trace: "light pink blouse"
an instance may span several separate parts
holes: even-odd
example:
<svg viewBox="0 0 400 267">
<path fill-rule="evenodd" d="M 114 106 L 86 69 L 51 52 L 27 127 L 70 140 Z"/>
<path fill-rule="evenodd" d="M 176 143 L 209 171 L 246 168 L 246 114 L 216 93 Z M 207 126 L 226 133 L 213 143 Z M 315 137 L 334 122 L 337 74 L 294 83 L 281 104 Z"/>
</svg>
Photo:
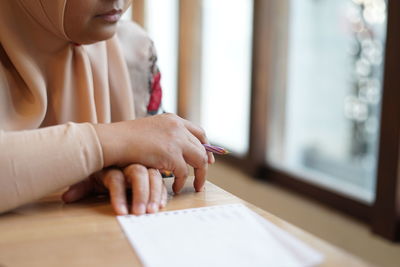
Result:
<svg viewBox="0 0 400 267">
<path fill-rule="evenodd" d="M 70 72 L 71 82 L 64 82 L 60 88 L 57 79 L 64 78 L 64 69 L 54 70 L 53 76 L 44 81 L 45 90 L 40 91 L 40 96 L 35 96 L 39 93 L 31 88 L 29 82 L 29 75 L 25 78 L 19 66 L 18 58 L 9 52 L 11 48 L 3 43 L 4 25 L 0 27 L 1 44 L 0 49 L 0 213 L 9 210 L 84 179 L 93 173 L 103 168 L 103 156 L 100 144 L 92 123 L 105 123 L 140 117 L 156 113 L 160 106 L 161 89 L 159 85 L 159 74 L 156 64 L 156 58 L 152 43 L 144 31 L 133 22 L 121 21 L 119 26 L 117 35 L 110 40 L 91 45 L 70 48 L 72 54 L 69 64 L 74 64 L 74 60 L 87 60 L 84 71 L 89 72 L 94 78 L 89 81 L 90 88 L 82 88 L 88 91 L 70 92 L 77 89 Z M 107 75 L 111 71 L 126 71 L 130 85 L 125 85 L 118 80 L 112 80 L 119 76 Z M 116 66 L 112 59 L 100 58 L 105 56 L 121 57 L 122 66 Z M 14 88 L 22 82 L 14 79 L 26 79 L 26 88 Z M 129 92 L 119 90 L 118 86 L 129 88 Z M 108 46 L 118 46 L 111 54 Z M 80 53 L 85 56 L 80 58 L 75 54 Z M 3 13 L 0 5 L 0 18 Z M 36 102 L 42 102 L 35 107 Z M 131 107 L 133 112 L 128 112 Z M 40 69 L 36 75 L 40 75 Z"/>
</svg>

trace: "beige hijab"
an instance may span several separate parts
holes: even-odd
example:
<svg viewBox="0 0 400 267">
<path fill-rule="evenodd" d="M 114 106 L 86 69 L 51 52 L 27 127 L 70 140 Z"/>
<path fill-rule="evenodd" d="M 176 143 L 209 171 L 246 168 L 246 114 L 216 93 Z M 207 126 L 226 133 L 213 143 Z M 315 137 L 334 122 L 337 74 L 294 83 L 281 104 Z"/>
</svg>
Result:
<svg viewBox="0 0 400 267">
<path fill-rule="evenodd" d="M 0 0 L 0 130 L 12 130 L 31 129 L 70 122 L 83 122 L 104 123 L 123 120 L 134 119 L 134 107 L 133 96 L 127 68 L 117 37 L 94 44 L 78 46 L 73 44 L 65 33 L 63 19 L 66 0 Z"/>
</svg>

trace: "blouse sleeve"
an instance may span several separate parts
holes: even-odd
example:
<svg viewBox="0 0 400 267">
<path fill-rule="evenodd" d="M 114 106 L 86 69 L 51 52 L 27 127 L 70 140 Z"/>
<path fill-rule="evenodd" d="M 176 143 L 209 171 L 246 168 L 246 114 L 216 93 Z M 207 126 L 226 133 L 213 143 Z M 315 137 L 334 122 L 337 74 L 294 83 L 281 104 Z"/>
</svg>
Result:
<svg viewBox="0 0 400 267">
<path fill-rule="evenodd" d="M 123 53 L 126 61 L 134 95 L 135 109 L 136 117 L 144 117 L 150 115 L 154 115 L 163 112 L 162 107 L 162 98 L 161 75 L 157 63 L 157 54 L 153 42 L 142 28 L 135 23 L 130 21 L 121 21 L 118 29 L 117 36 L 120 42 Z"/>
<path fill-rule="evenodd" d="M 103 167 L 103 157 L 100 143 L 96 133 L 92 125 L 88 123 L 79 124 L 75 123 L 69 123 L 67 124 L 32 130 L 13 132 L 0 131 L 0 213 L 37 199 L 50 193 L 82 180 Z"/>
</svg>

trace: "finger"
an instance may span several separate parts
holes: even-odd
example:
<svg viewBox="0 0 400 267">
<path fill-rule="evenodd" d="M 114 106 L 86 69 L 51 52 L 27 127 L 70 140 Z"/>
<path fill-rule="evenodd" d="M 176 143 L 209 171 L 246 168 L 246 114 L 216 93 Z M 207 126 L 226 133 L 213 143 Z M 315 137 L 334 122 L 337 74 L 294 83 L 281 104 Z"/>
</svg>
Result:
<svg viewBox="0 0 400 267">
<path fill-rule="evenodd" d="M 186 162 L 194 168 L 195 179 L 194 180 L 194 187 L 197 192 L 203 191 L 203 187 L 206 179 L 206 175 L 208 167 L 208 163 L 206 154 L 205 149 L 202 145 L 201 147 L 202 151 L 200 151 L 200 154 L 196 154 L 197 150 L 192 147 L 192 149 L 188 144 L 186 148 L 185 146 L 184 154 L 184 158 Z"/>
<path fill-rule="evenodd" d="M 173 171 L 175 177 L 174 182 L 172 188 L 174 192 L 174 193 L 178 194 L 185 184 L 188 174 L 188 168 L 185 161 L 181 155 L 181 158 L 175 162 L 176 166 L 177 166 Z"/>
<path fill-rule="evenodd" d="M 183 151 L 185 161 L 190 165 L 195 168 L 201 168 L 206 164 L 208 163 L 207 153 L 205 147 L 201 144 L 199 140 L 188 131 L 187 130 L 187 135 L 188 141 L 185 146 L 184 146 L 182 151 Z"/>
<path fill-rule="evenodd" d="M 87 179 L 83 181 L 73 185 L 65 192 L 63 194 L 61 198 L 66 203 L 70 203 L 75 202 L 85 197 L 91 193 L 92 193 L 93 187 L 91 182 L 90 179 Z"/>
<path fill-rule="evenodd" d="M 119 169 L 113 169 L 105 172 L 104 175 L 103 182 L 105 186 L 109 191 L 112 206 L 117 215 L 124 215 L 128 214 L 127 202 L 126 197 L 126 191 L 124 175 Z"/>
<path fill-rule="evenodd" d="M 201 143 L 202 144 L 209 144 L 209 142 L 205 132 L 201 127 L 187 120 L 183 119 L 185 127 L 190 131 L 190 133 L 194 135 Z M 209 164 L 213 164 L 215 161 L 215 159 L 213 153 L 209 152 L 207 154 L 208 158 L 208 162 Z"/>
<path fill-rule="evenodd" d="M 165 184 L 163 184 L 162 189 L 162 194 L 161 199 L 160 208 L 165 208 L 167 204 L 168 198 L 168 194 Z"/>
<path fill-rule="evenodd" d="M 186 163 L 194 168 L 203 168 L 208 162 L 207 155 L 205 149 L 200 150 L 190 143 L 188 143 L 183 149 L 182 153 L 184 159 Z"/>
<path fill-rule="evenodd" d="M 202 143 L 208 143 L 208 140 L 204 130 L 199 126 L 187 120 L 183 119 L 184 126 Z"/>
<path fill-rule="evenodd" d="M 124 169 L 125 177 L 130 181 L 132 186 L 133 198 L 132 213 L 139 215 L 146 213 L 146 207 L 148 203 L 149 199 L 149 176 L 147 168 L 141 165 L 137 164 L 133 164 Z"/>
<path fill-rule="evenodd" d="M 215 158 L 212 152 L 207 152 L 208 159 L 208 163 L 210 164 L 214 164 L 215 162 Z"/>
<path fill-rule="evenodd" d="M 149 177 L 150 191 L 150 195 L 149 202 L 147 206 L 147 212 L 149 213 L 153 213 L 158 212 L 160 205 L 161 200 L 163 183 L 162 181 L 162 177 L 159 171 L 155 169 L 148 169 Z"/>
<path fill-rule="evenodd" d="M 203 168 L 195 168 L 194 171 L 195 176 L 194 183 L 193 182 L 194 187 L 197 192 L 200 192 L 204 190 L 204 186 L 206 179 L 206 177 L 208 166 L 206 163 Z"/>
</svg>

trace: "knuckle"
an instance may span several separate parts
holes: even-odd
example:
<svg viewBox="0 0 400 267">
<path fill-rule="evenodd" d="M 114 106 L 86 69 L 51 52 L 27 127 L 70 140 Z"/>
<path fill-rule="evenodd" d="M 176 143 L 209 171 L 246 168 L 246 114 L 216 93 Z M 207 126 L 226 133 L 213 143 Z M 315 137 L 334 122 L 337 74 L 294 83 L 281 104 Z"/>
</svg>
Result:
<svg viewBox="0 0 400 267">
<path fill-rule="evenodd" d="M 201 165 L 204 166 L 208 164 L 208 157 L 207 153 L 204 153 L 202 159 Z"/>
<path fill-rule="evenodd" d="M 143 166 L 139 164 L 133 164 L 131 165 L 130 165 L 124 169 L 124 173 L 125 175 L 130 176 L 137 174 L 141 174 L 148 170 Z"/>
<path fill-rule="evenodd" d="M 159 115 L 155 115 L 157 116 L 164 117 L 168 117 L 172 115 L 172 113 L 168 112 L 166 112 Z"/>
<path fill-rule="evenodd" d="M 173 164 L 171 164 L 171 162 L 164 160 L 161 161 L 160 160 L 156 167 L 157 169 L 171 171 L 173 170 Z"/>
<path fill-rule="evenodd" d="M 207 165 L 208 161 L 208 160 L 207 156 L 202 156 L 198 158 L 196 164 L 198 166 L 194 166 L 197 168 L 203 168 Z"/>
<path fill-rule="evenodd" d="M 187 166 L 183 167 L 178 171 L 180 177 L 185 178 L 189 175 L 189 171 L 187 167 Z"/>
<path fill-rule="evenodd" d="M 176 114 L 172 113 L 165 113 L 164 115 L 169 118 L 178 118 L 178 116 Z"/>
<path fill-rule="evenodd" d="M 149 175 L 154 176 L 160 176 L 161 178 L 161 175 L 158 169 L 157 169 L 152 168 L 148 170 L 149 174 Z"/>
<path fill-rule="evenodd" d="M 173 114 L 171 113 L 164 113 L 160 115 L 159 116 L 165 120 L 168 120 L 172 118 L 173 116 Z"/>
<path fill-rule="evenodd" d="M 182 119 L 176 115 L 171 113 L 170 113 L 166 115 L 166 119 L 170 126 L 178 127 L 181 126 L 182 122 Z"/>
<path fill-rule="evenodd" d="M 206 133 L 204 129 L 200 126 L 198 126 L 198 130 L 201 137 L 206 138 Z"/>
<path fill-rule="evenodd" d="M 112 169 L 114 170 L 110 170 L 105 173 L 105 179 L 115 181 L 119 181 L 123 180 L 123 176 L 120 170 L 118 170 Z"/>
<path fill-rule="evenodd" d="M 108 175 L 110 175 L 110 179 L 111 179 L 115 181 L 120 182 L 124 180 L 124 178 L 121 172 L 119 171 L 113 171 L 113 172 Z"/>
<path fill-rule="evenodd" d="M 182 124 L 182 122 L 175 118 L 173 120 L 172 118 L 169 122 L 169 126 L 172 128 L 180 128 Z"/>
</svg>

